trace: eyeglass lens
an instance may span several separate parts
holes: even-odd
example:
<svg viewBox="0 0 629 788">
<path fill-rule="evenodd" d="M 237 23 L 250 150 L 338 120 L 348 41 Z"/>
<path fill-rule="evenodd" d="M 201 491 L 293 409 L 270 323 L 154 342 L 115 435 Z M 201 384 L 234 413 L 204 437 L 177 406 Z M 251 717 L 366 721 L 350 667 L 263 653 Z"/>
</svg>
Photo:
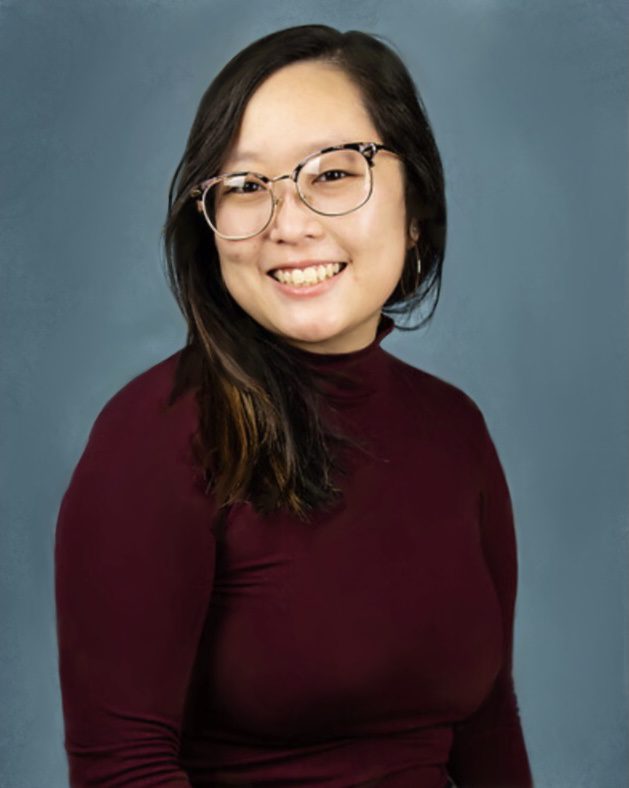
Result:
<svg viewBox="0 0 629 788">
<path fill-rule="evenodd" d="M 346 149 L 317 155 L 307 160 L 298 175 L 297 187 L 303 201 L 313 210 L 325 215 L 340 215 L 351 212 L 361 206 L 369 198 L 371 187 L 371 172 L 365 157 L 357 151 Z M 225 176 L 214 184 L 205 194 L 205 209 L 213 227 L 220 235 L 237 238 L 255 235 L 267 226 L 273 211 L 273 199 L 270 185 L 251 173 Z"/>
</svg>

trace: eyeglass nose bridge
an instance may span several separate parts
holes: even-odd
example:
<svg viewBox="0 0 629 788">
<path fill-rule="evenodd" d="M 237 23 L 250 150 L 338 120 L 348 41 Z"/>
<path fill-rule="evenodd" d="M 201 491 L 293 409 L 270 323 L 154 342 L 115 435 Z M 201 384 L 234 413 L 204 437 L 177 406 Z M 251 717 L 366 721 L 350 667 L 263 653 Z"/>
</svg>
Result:
<svg viewBox="0 0 629 788">
<path fill-rule="evenodd" d="M 310 207 L 304 198 L 299 187 L 298 180 L 299 173 L 301 168 L 296 168 L 293 172 L 267 179 L 270 186 L 270 190 L 273 202 L 273 214 L 283 198 L 277 195 L 274 188 L 275 184 L 282 180 L 290 179 L 294 182 L 297 194 L 300 200 L 306 207 Z"/>
<path fill-rule="evenodd" d="M 276 175 L 275 178 L 267 178 L 270 187 L 271 197 L 273 201 L 273 208 L 267 226 L 275 219 L 276 210 L 284 198 L 277 195 L 275 191 L 275 184 L 280 181 L 291 180 L 295 185 L 295 189 L 301 203 L 307 208 L 315 213 L 312 208 L 307 202 L 299 187 L 298 178 L 302 168 L 297 166 L 292 172 L 288 172 L 283 175 Z"/>
</svg>

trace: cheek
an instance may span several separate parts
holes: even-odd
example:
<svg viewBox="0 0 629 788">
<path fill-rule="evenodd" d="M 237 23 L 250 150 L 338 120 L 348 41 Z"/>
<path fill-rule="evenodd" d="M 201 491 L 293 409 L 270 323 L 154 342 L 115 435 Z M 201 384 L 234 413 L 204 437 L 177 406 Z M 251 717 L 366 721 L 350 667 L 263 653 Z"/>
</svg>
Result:
<svg viewBox="0 0 629 788">
<path fill-rule="evenodd" d="M 251 274 L 255 269 L 255 262 L 257 258 L 255 250 L 256 244 L 252 244 L 251 241 L 231 242 L 222 239 L 216 242 L 220 274 L 225 288 L 230 295 L 241 308 L 250 313 L 251 302 Z"/>
<path fill-rule="evenodd" d="M 347 224 L 344 236 L 347 240 L 347 248 L 355 255 L 360 255 L 365 262 L 368 258 L 373 265 L 381 265 L 382 261 L 386 259 L 389 270 L 402 267 L 406 249 L 406 238 L 404 206 L 395 202 L 378 204 L 374 202 L 373 205 L 367 204 L 370 210 L 358 211 L 354 214 L 352 224 Z"/>
<path fill-rule="evenodd" d="M 247 241 L 233 242 L 227 242 L 222 239 L 215 239 L 216 247 L 219 259 L 220 268 L 223 278 L 226 283 L 234 279 L 234 277 L 242 274 L 247 267 L 255 266 L 258 258 L 258 251 L 259 243 L 254 238 Z"/>
</svg>

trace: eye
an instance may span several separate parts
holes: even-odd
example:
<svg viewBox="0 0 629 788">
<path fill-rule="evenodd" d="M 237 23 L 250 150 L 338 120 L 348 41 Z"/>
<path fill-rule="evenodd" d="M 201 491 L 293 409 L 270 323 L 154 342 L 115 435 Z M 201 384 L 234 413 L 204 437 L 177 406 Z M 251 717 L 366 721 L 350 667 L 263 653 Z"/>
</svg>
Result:
<svg viewBox="0 0 629 788">
<path fill-rule="evenodd" d="M 251 181 L 237 182 L 230 185 L 226 183 L 224 191 L 225 194 L 253 194 L 263 189 L 262 185 L 256 181 L 250 180 Z"/>
<path fill-rule="evenodd" d="M 316 179 L 315 182 L 321 181 L 325 182 L 329 182 L 341 180 L 350 175 L 351 174 L 343 170 L 337 169 L 333 169 L 322 172 Z"/>
</svg>

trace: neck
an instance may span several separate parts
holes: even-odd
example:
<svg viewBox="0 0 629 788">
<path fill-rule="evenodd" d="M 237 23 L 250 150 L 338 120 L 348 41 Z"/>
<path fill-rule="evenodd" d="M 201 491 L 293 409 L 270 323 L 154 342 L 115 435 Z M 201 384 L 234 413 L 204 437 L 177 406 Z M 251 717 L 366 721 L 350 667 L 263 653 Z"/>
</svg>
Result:
<svg viewBox="0 0 629 788">
<path fill-rule="evenodd" d="M 291 345 L 309 353 L 320 355 L 344 355 L 359 351 L 369 346 L 376 340 L 382 315 L 378 312 L 347 333 L 332 337 L 326 340 L 319 341 L 287 340 Z"/>
<path fill-rule="evenodd" d="M 383 372 L 386 368 L 387 353 L 380 346 L 382 341 L 396 326 L 389 316 L 381 315 L 376 333 L 371 342 L 357 349 L 343 352 L 316 352 L 299 347 L 296 348 L 296 355 L 299 361 L 307 365 L 315 375 L 325 396 L 335 400 L 347 400 L 360 399 L 372 395 L 380 386 Z"/>
</svg>

